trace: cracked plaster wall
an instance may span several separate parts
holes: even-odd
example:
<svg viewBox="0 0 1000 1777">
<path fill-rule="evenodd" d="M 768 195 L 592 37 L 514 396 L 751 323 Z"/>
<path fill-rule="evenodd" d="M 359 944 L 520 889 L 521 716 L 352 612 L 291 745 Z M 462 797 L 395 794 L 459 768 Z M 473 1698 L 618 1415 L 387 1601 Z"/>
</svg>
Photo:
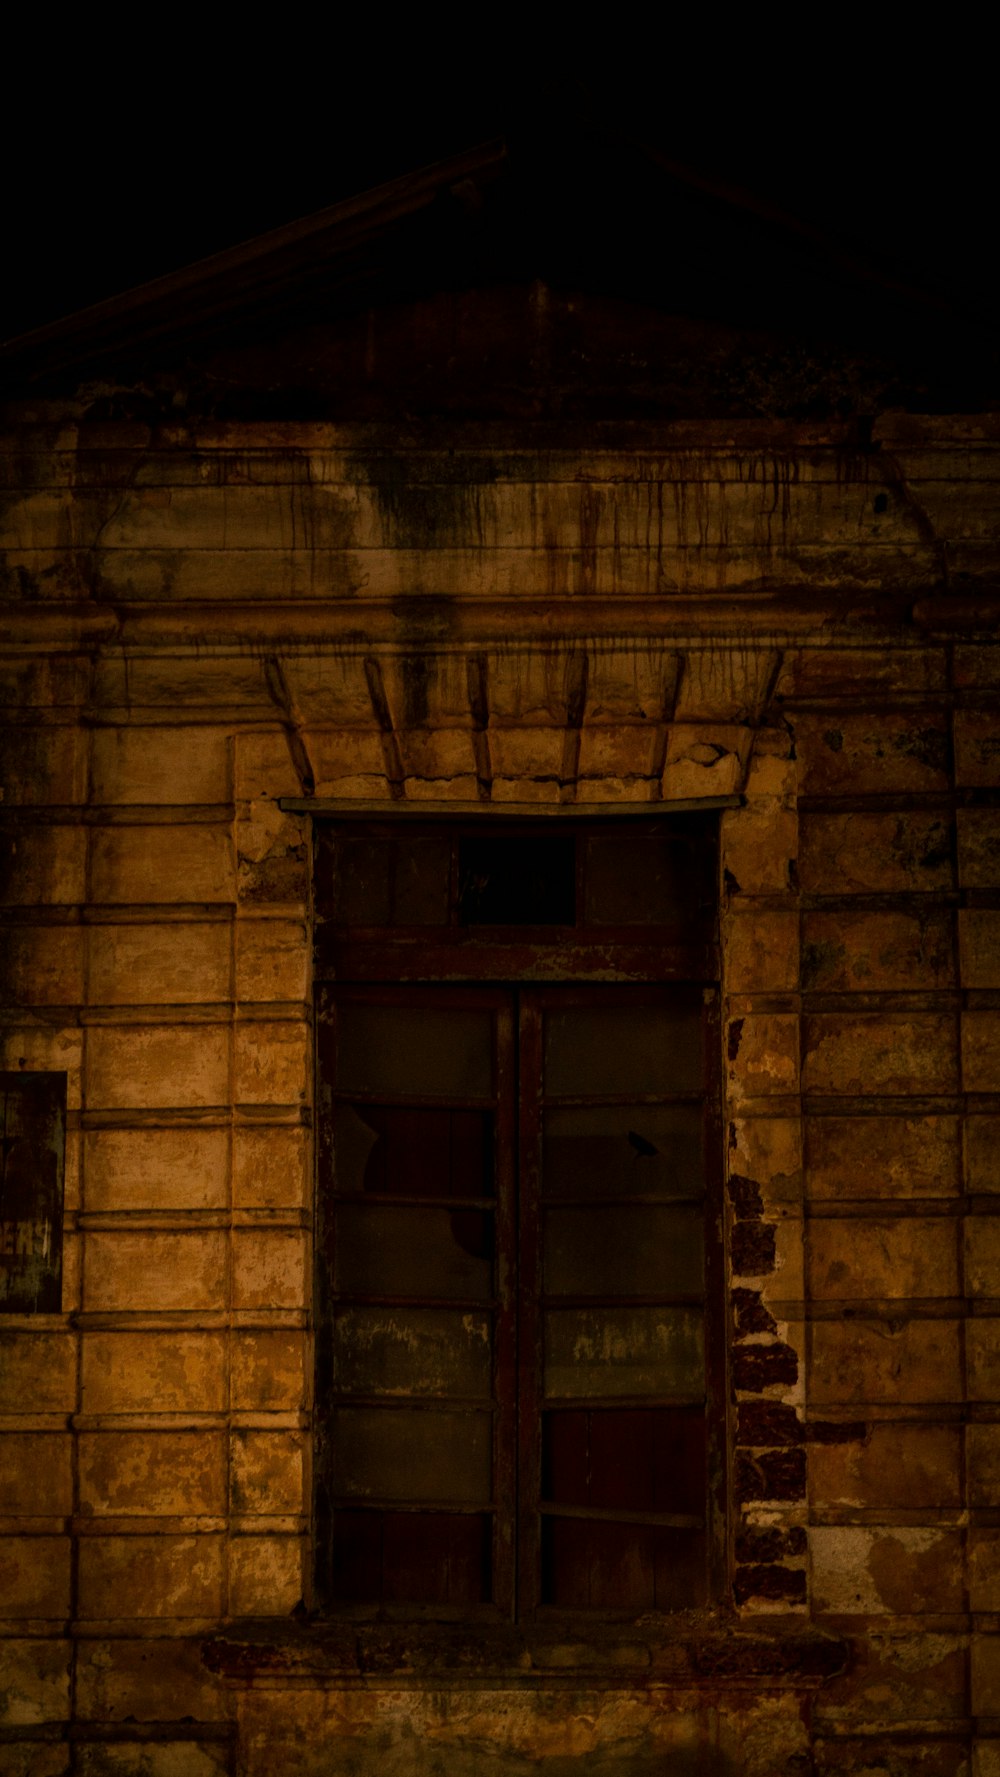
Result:
<svg viewBox="0 0 1000 1777">
<path fill-rule="evenodd" d="M 965 440 L 915 448 L 922 518 L 902 495 L 879 536 L 870 476 L 809 441 L 778 476 L 703 464 L 660 459 L 672 565 L 655 587 L 785 584 L 847 588 L 849 611 L 774 620 L 709 604 L 701 630 L 633 601 L 650 588 L 648 462 L 590 502 L 572 479 L 456 499 L 415 539 L 419 501 L 371 497 L 370 474 L 335 463 L 351 525 L 372 524 L 360 611 L 337 609 L 319 642 L 294 600 L 340 587 L 325 551 L 347 547 L 341 508 L 302 509 L 332 458 L 277 440 L 134 453 L 121 435 L 120 485 L 101 493 L 110 443 L 91 456 L 63 438 L 17 458 L 11 570 L 33 597 L 4 668 L 5 1067 L 65 1069 L 70 1087 L 63 1313 L 0 1326 L 0 1618 L 8 1768 L 24 1773 L 312 1772 L 335 1741 L 345 1769 L 571 1771 L 831 1771 L 990 1777 L 1000 1768 L 999 1226 L 995 1148 L 1000 1109 L 999 674 L 995 649 L 901 626 L 892 599 L 940 585 L 940 560 L 985 562 L 994 454 Z M 279 809 L 281 796 L 503 805 L 671 801 L 740 792 L 746 801 L 721 815 L 733 1458 L 733 1609 L 742 1628 L 815 1624 L 850 1641 L 850 1665 L 815 1693 L 799 1680 L 602 1675 L 597 1692 L 571 1644 L 524 1688 L 383 1678 L 329 1691 L 318 1681 L 228 1687 L 205 1669 L 198 1648 L 220 1624 L 287 1616 L 306 1590 L 309 1480 L 310 1033 L 308 820 Z M 856 589 L 877 579 L 892 609 L 858 616 Z M 498 597 L 525 594 L 524 621 L 497 618 Z M 204 620 L 210 594 L 234 614 Z"/>
</svg>

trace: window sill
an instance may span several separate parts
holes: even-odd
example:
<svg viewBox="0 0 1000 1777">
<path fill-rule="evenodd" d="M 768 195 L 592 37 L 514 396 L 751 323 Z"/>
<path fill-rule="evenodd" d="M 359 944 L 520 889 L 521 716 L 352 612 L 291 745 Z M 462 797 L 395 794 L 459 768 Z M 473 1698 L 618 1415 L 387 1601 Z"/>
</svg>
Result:
<svg viewBox="0 0 1000 1777">
<path fill-rule="evenodd" d="M 204 1664 L 232 1684 L 334 1688 L 385 1683 L 462 1688 L 559 1688 L 563 1686 L 598 1688 L 740 1686 L 814 1689 L 846 1669 L 850 1644 L 793 1616 L 750 1627 L 720 1613 L 683 1613 L 674 1618 L 645 1618 L 629 1624 L 582 1624 L 578 1621 L 525 1627 L 473 1624 L 362 1625 L 339 1622 L 248 1621 L 209 1638 L 201 1645 Z"/>
</svg>

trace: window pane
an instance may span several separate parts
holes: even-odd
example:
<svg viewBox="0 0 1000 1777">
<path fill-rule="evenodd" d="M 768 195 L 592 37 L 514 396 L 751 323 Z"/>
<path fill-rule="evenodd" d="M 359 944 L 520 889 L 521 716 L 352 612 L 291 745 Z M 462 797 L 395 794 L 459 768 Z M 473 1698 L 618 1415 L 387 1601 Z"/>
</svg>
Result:
<svg viewBox="0 0 1000 1777">
<path fill-rule="evenodd" d="M 478 1513 L 419 1513 L 339 1509 L 334 1518 L 333 1563 L 333 1595 L 342 1602 L 420 1602 L 436 1604 L 465 1605 L 489 1601 L 491 1594 L 490 1572 L 491 1516 Z"/>
<path fill-rule="evenodd" d="M 353 1105 L 339 1104 L 334 1113 L 335 1189 L 342 1193 L 379 1192 L 408 1197 L 480 1197 L 492 1195 L 493 1118 L 491 1112 L 428 1107 Z"/>
<path fill-rule="evenodd" d="M 332 917 L 338 922 L 361 925 L 387 925 L 389 921 L 392 843 L 389 838 L 347 836 L 334 833 L 330 840 L 330 900 Z"/>
<path fill-rule="evenodd" d="M 335 1495 L 409 1501 L 487 1502 L 491 1495 L 491 1415 L 487 1412 L 349 1407 L 336 1409 L 331 1416 L 332 1476 Z"/>
<path fill-rule="evenodd" d="M 543 1415 L 543 1499 L 556 1505 L 673 1513 L 701 1516 L 704 1511 L 705 1475 L 705 1425 L 703 1409 L 611 1409 L 597 1410 L 560 1410 Z"/>
<path fill-rule="evenodd" d="M 653 1105 L 553 1108 L 544 1113 L 543 1192 L 548 1197 L 585 1197 L 694 1195 L 703 1189 L 703 1129 L 701 1109 L 696 1105 L 657 1106 Z"/>
<path fill-rule="evenodd" d="M 640 835 L 621 833 L 593 836 L 587 840 L 585 875 L 585 922 L 590 924 L 670 926 L 690 940 L 710 920 L 713 903 L 713 857 L 707 845 L 696 846 L 674 835 Z"/>
<path fill-rule="evenodd" d="M 462 838 L 459 845 L 459 921 L 461 925 L 572 925 L 575 920 L 575 837 Z"/>
<path fill-rule="evenodd" d="M 550 1295 L 673 1295 L 700 1292 L 703 1285 L 703 1217 L 699 1209 L 611 1206 L 596 1208 L 549 1208 L 545 1214 L 543 1291 Z"/>
<path fill-rule="evenodd" d="M 443 925 L 447 923 L 451 841 L 446 837 L 409 838 L 402 834 L 395 842 L 395 873 L 392 887 L 391 924 L 396 925 Z"/>
<path fill-rule="evenodd" d="M 342 1001 L 338 1007 L 338 1089 L 448 1097 L 490 1097 L 492 1090 L 492 1013 L 487 1010 L 396 1007 Z"/>
<path fill-rule="evenodd" d="M 550 1310 L 544 1316 L 544 1385 L 547 1398 L 601 1398 L 657 1395 L 700 1398 L 704 1389 L 703 1327 L 701 1309 L 671 1307 L 667 1308 L 564 1309 Z"/>
<path fill-rule="evenodd" d="M 338 833 L 330 840 L 329 913 L 337 923 L 363 926 L 438 925 L 447 924 L 450 842 L 446 837 L 360 836 Z"/>
<path fill-rule="evenodd" d="M 390 1309 L 354 1307 L 336 1313 L 334 1328 L 334 1387 L 341 1391 L 372 1395 L 489 1397 L 491 1388 L 491 1340 L 489 1315 L 458 1311 L 411 1308 Z"/>
<path fill-rule="evenodd" d="M 657 1005 L 574 1006 L 550 1010 L 545 1017 L 545 1089 L 547 1095 L 600 1096 L 626 1094 L 656 1094 L 698 1090 L 702 1083 L 701 1007 L 691 992 L 673 994 L 669 1003 Z"/>
<path fill-rule="evenodd" d="M 336 1209 L 334 1219 L 335 1285 L 340 1294 L 486 1299 L 491 1296 L 493 1216 L 488 1211 L 344 1204 Z"/>
<path fill-rule="evenodd" d="M 545 1518 L 542 1524 L 543 1602 L 567 1609 L 594 1608 L 631 1610 L 672 1610 L 697 1607 L 705 1602 L 706 1586 L 704 1533 L 634 1525 Z"/>
</svg>

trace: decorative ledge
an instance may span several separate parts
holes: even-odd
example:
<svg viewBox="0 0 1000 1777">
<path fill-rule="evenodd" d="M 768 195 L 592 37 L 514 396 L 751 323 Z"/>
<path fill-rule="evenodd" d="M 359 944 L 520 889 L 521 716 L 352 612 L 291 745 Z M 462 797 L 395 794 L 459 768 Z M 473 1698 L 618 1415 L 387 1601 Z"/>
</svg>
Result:
<svg viewBox="0 0 1000 1777">
<path fill-rule="evenodd" d="M 691 1688 L 722 1683 L 814 1688 L 844 1671 L 850 1660 L 850 1642 L 792 1618 L 762 1629 L 686 1613 L 671 1621 L 594 1625 L 567 1622 L 521 1629 L 499 1624 L 364 1625 L 341 1622 L 250 1621 L 204 1640 L 201 1657 L 208 1668 L 235 1685 L 290 1685 L 323 1688 L 374 1682 L 469 1686 L 545 1688 L 582 1685 L 603 1689 L 663 1686 Z"/>
</svg>

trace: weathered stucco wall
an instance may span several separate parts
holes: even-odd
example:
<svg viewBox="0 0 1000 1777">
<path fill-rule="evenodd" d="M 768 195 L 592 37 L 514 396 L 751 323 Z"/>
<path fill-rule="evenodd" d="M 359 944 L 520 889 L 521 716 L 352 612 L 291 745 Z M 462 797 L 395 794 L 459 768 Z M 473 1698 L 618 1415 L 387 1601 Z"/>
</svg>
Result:
<svg viewBox="0 0 1000 1777">
<path fill-rule="evenodd" d="M 866 451 L 837 427 L 663 428 L 659 437 L 514 450 L 494 433 L 392 447 L 362 428 L 26 429 L 5 446 L 8 648 L 4 670 L 4 1068 L 65 1070 L 70 1081 L 63 1312 L 0 1324 L 0 1567 L 5 1769 L 27 1774 L 348 1771 L 652 1772 L 919 1771 L 928 1777 L 1000 1773 L 1000 903 L 1000 653 L 973 627 L 1000 545 L 1000 449 L 984 422 L 907 421 Z M 596 1645 L 584 1637 L 434 1654 L 374 1631 L 320 1643 L 306 1626 L 254 1654 L 247 1619 L 285 1619 L 309 1593 L 311 1215 L 310 820 L 280 811 L 280 797 L 492 805 L 671 801 L 736 793 L 721 823 L 732 1399 L 732 1611 Z M 228 1627 L 231 1647 L 202 1658 L 204 1639 Z"/>
</svg>

